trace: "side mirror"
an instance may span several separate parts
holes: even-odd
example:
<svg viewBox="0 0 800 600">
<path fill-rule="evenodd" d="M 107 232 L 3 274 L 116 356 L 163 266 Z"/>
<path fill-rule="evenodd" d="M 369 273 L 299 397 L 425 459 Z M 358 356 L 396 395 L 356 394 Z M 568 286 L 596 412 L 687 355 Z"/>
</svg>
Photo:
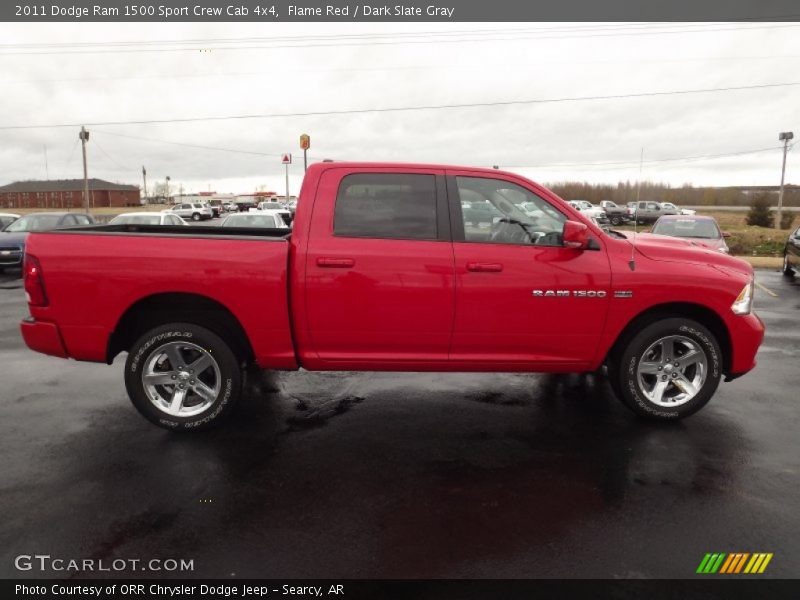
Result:
<svg viewBox="0 0 800 600">
<path fill-rule="evenodd" d="M 731 233 L 727 232 L 728 231 L 723 231 L 722 233 L 722 237 L 725 238 L 729 238 L 731 237 Z"/>
<path fill-rule="evenodd" d="M 588 246 L 588 226 L 582 223 L 569 220 L 567 220 L 564 225 L 562 238 L 564 247 L 583 250 Z"/>
</svg>

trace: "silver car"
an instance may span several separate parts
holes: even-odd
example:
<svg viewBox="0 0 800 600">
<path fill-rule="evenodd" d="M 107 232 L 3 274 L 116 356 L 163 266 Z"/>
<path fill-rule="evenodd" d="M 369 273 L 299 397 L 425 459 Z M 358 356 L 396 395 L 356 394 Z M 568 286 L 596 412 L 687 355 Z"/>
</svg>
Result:
<svg viewBox="0 0 800 600">
<path fill-rule="evenodd" d="M 209 205 L 201 203 L 180 203 L 169 209 L 169 212 L 176 215 L 184 219 L 189 219 L 196 221 L 207 220 L 213 218 L 213 211 Z"/>
</svg>

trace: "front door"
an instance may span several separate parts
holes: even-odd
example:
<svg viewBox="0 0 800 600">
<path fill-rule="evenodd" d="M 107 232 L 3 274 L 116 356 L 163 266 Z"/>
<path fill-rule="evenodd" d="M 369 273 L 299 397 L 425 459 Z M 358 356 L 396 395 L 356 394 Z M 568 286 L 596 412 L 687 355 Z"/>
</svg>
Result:
<svg viewBox="0 0 800 600">
<path fill-rule="evenodd" d="M 558 207 L 559 199 L 545 200 L 545 190 L 534 191 L 527 182 L 473 175 L 465 172 L 448 172 L 448 190 L 452 215 L 456 280 L 456 312 L 450 358 L 455 362 L 490 365 L 500 363 L 523 369 L 545 364 L 563 363 L 573 365 L 590 362 L 594 356 L 604 324 L 610 295 L 610 267 L 602 242 L 595 238 L 592 249 L 579 250 L 563 247 L 561 237 L 566 216 Z M 504 216 L 493 223 L 475 227 L 464 223 L 462 206 L 489 201 Z"/>
</svg>

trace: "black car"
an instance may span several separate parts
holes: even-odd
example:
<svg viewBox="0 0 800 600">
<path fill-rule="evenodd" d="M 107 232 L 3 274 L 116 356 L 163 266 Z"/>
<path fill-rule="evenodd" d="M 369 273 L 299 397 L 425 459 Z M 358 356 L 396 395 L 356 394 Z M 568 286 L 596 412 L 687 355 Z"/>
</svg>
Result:
<svg viewBox="0 0 800 600">
<path fill-rule="evenodd" d="M 95 223 L 94 219 L 89 215 L 82 213 L 54 212 L 30 213 L 9 224 L 0 234 L 0 272 L 7 268 L 21 268 L 27 235 L 31 232 L 44 231 L 90 225 Z"/>
<path fill-rule="evenodd" d="M 800 226 L 789 235 L 786 243 L 784 251 L 783 274 L 788 277 L 792 276 L 800 266 Z"/>
</svg>

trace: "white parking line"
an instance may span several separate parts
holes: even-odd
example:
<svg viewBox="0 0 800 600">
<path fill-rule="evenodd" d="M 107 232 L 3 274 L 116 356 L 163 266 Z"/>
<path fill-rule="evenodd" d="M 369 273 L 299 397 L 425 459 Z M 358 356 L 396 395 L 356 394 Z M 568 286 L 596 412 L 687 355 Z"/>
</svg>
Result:
<svg viewBox="0 0 800 600">
<path fill-rule="evenodd" d="M 769 289 L 760 283 L 756 281 L 755 285 L 768 294 L 773 297 L 777 298 L 778 294 Z"/>
</svg>

